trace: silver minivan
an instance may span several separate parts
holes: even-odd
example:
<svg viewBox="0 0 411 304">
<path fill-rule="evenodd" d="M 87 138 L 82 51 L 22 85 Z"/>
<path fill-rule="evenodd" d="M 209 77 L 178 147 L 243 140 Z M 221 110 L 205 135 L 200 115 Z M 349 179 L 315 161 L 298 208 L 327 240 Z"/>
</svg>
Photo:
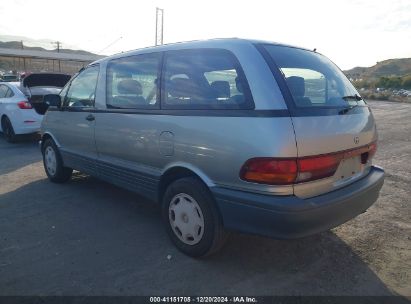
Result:
<svg viewBox="0 0 411 304">
<path fill-rule="evenodd" d="M 181 251 L 191 256 L 206 256 L 220 248 L 230 230 L 263 235 L 282 239 L 299 238 L 333 228 L 362 213 L 376 201 L 384 180 L 384 171 L 371 163 L 377 148 L 377 135 L 375 123 L 371 110 L 339 68 L 323 55 L 311 50 L 269 42 L 237 39 L 217 39 L 166 45 L 122 53 L 92 63 L 75 75 L 58 95 L 46 95 L 43 101 L 50 106 L 43 120 L 41 148 L 46 173 L 51 181 L 59 183 L 69 181 L 73 170 L 78 170 L 137 193 L 161 205 L 163 219 L 170 238 Z"/>
</svg>

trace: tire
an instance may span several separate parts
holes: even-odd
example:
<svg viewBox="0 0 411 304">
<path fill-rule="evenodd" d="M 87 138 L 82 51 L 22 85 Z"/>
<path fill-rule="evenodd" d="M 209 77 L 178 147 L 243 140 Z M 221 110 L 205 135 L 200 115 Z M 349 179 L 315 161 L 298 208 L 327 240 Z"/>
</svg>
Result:
<svg viewBox="0 0 411 304">
<path fill-rule="evenodd" d="M 63 164 L 62 159 L 57 147 L 52 139 L 46 139 L 42 148 L 43 159 L 43 163 L 45 171 L 50 181 L 57 183 L 63 183 L 68 181 L 71 177 L 73 169 L 72 168 L 64 167 Z"/>
<path fill-rule="evenodd" d="M 4 137 L 5 137 L 6 141 L 10 143 L 14 143 L 16 140 L 16 135 L 14 131 L 14 129 L 11 122 L 7 116 L 4 116 L 1 121 L 2 128 Z"/>
<path fill-rule="evenodd" d="M 168 234 L 175 245 L 178 249 L 187 255 L 193 257 L 203 257 L 213 254 L 221 248 L 228 236 L 223 227 L 222 219 L 216 207 L 214 199 L 206 186 L 199 179 L 192 177 L 188 177 L 179 179 L 170 184 L 167 189 L 163 198 L 162 207 L 162 216 Z"/>
</svg>

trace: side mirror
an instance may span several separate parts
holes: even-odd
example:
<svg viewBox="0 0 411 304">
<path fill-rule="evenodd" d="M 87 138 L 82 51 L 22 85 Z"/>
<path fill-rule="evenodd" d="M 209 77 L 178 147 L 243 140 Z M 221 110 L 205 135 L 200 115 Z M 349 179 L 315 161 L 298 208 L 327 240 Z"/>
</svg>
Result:
<svg viewBox="0 0 411 304">
<path fill-rule="evenodd" d="M 49 106 L 56 107 L 60 109 L 61 107 L 61 99 L 60 95 L 56 94 L 46 94 L 48 95 L 44 95 L 43 99 L 43 103 L 48 105 Z"/>
</svg>

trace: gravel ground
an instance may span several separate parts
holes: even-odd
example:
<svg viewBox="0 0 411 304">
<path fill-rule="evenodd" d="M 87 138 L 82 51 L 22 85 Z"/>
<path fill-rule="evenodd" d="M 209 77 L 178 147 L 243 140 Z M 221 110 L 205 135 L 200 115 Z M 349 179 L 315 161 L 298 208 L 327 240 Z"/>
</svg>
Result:
<svg viewBox="0 0 411 304">
<path fill-rule="evenodd" d="M 79 174 L 69 183 L 61 185 L 52 184 L 46 179 L 36 141 L 32 139 L 24 139 L 16 144 L 8 144 L 0 137 L 0 295 L 154 295 L 159 294 L 184 295 L 188 294 L 267 295 L 402 295 L 411 298 L 411 104 L 383 102 L 370 102 L 377 120 L 380 140 L 375 162 L 386 169 L 386 180 L 379 199 L 367 212 L 331 231 L 299 240 L 283 241 L 233 233 L 223 250 L 210 258 L 201 260 L 189 258 L 178 252 L 170 242 L 161 223 L 158 208 L 133 194 L 90 177 Z"/>
</svg>

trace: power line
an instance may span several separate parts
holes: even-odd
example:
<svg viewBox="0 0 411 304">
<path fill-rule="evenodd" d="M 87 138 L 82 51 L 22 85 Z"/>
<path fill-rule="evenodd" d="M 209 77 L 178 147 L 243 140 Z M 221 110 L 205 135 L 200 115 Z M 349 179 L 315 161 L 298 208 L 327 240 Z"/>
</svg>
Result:
<svg viewBox="0 0 411 304">
<path fill-rule="evenodd" d="M 116 43 L 123 38 L 122 36 L 118 38 L 114 41 L 98 52 L 99 54 Z"/>
</svg>

